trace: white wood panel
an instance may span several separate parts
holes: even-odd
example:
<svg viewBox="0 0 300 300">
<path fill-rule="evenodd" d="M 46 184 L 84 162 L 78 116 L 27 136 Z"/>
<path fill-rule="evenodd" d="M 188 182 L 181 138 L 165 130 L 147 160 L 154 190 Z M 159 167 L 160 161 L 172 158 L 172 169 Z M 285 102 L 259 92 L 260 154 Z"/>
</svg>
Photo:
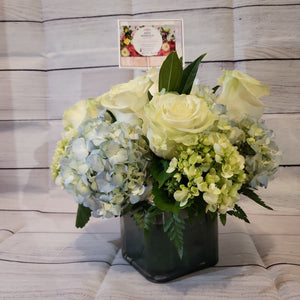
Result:
<svg viewBox="0 0 300 300">
<path fill-rule="evenodd" d="M 42 16 L 41 1 L 39 0 L 28 0 L 24 1 L 16 0 L 0 0 L 0 20 L 19 20 L 40 21 L 42 20 Z"/>
<path fill-rule="evenodd" d="M 39 23 L 17 22 L 12 22 L 6 23 L 0 22 L 0 37 L 1 41 L 0 46 L 0 56 L 8 57 L 9 55 L 10 59 L 17 57 L 26 57 L 39 58 L 45 56 L 44 41 L 44 37 L 43 24 Z M 1 60 L 0 69 L 6 69 L 10 67 L 5 64 L 5 61 Z"/>
<path fill-rule="evenodd" d="M 17 260 L 22 262 L 45 263 L 76 263 L 90 261 L 103 261 L 108 263 L 112 263 L 118 249 L 117 243 L 109 242 L 120 238 L 119 232 L 113 233 L 99 234 L 95 233 L 91 234 L 78 232 L 67 233 L 61 232 L 60 234 L 48 232 L 34 233 L 27 233 L 20 231 L 13 236 L 1 243 L 0 252 L 1 259 L 8 260 L 15 260 L 17 255 Z M 23 250 L 20 254 L 18 246 L 21 242 Z"/>
<path fill-rule="evenodd" d="M 257 235 L 253 236 L 253 240 L 257 246 L 257 250 L 267 266 L 276 263 L 280 262 L 285 261 L 289 263 L 294 264 L 300 263 L 299 255 L 300 241 L 300 236 L 298 231 L 297 235 L 289 234 L 290 235 L 285 234 L 278 236 L 272 238 L 272 250 L 270 253 L 270 237 L 269 239 L 264 235 Z M 274 221 L 275 217 L 272 222 L 274 226 L 276 225 Z M 300 222 L 298 221 L 296 224 Z"/>
<path fill-rule="evenodd" d="M 5 229 L 3 229 L 1 230 L 0 228 L 0 243 L 4 240 L 10 237 L 11 235 L 12 237 L 12 233 L 9 231 Z"/>
<path fill-rule="evenodd" d="M 240 7 L 250 5 L 261 6 L 265 5 L 270 6 L 275 5 L 273 6 L 279 5 L 277 6 L 291 5 L 295 5 L 300 4 L 299 0 L 294 0 L 296 1 L 290 0 L 233 0 L 233 3 L 234 7 Z"/>
<path fill-rule="evenodd" d="M 300 270 L 299 265 L 276 265 L 270 269 L 269 273 L 272 279 L 276 282 L 276 286 L 281 299 L 295 299 L 299 298 L 300 282 Z"/>
<path fill-rule="evenodd" d="M 47 58 L 48 68 L 52 69 L 59 68 L 74 67 L 97 66 L 118 65 L 118 50 L 117 27 L 117 17 L 107 17 L 109 18 L 82 19 L 55 21 L 44 24 L 46 43 Z"/>
<path fill-rule="evenodd" d="M 265 6 L 260 7 L 249 7 L 234 10 L 234 60 L 253 58 L 300 58 L 300 21 L 299 14 L 295 13 L 295 9 L 299 11 L 299 6 Z M 276 26 L 275 24 L 280 24 L 280 26 Z"/>
<path fill-rule="evenodd" d="M 162 2 L 158 0 L 151 1 L 141 0 L 131 0 L 121 1 L 123 0 L 114 1 L 114 5 L 110 6 L 106 6 L 103 1 L 95 0 L 86 0 L 83 6 L 81 0 L 64 0 L 64 6 L 60 0 L 43 0 L 43 6 L 44 20 L 48 20 L 60 18 L 93 17 L 91 16 L 118 14 L 131 14 L 150 13 L 154 11 L 186 10 L 191 9 L 220 8 L 223 7 L 230 8 L 248 5 L 259 5 L 294 4 L 298 2 L 285 0 L 283 4 L 283 0 L 240 0 L 236 1 L 232 0 L 191 0 L 187 1 L 183 0 L 177 0 L 174 5 L 174 1 L 168 0 Z"/>
<path fill-rule="evenodd" d="M 1 297 L 8 299 L 16 299 L 21 298 L 25 300 L 36 299 L 94 299 L 97 292 L 104 278 L 108 268 L 107 264 L 95 262 L 93 263 L 66 264 L 21 264 L 19 263 L 0 261 L 0 277 L 2 278 L 0 285 Z"/>
<path fill-rule="evenodd" d="M 24 121 L 12 122 L 14 121 L 2 121 L 0 124 L 0 138 L 1 142 L 0 163 L 0 168 L 15 168 L 48 167 L 48 135 L 49 127 L 47 121 L 28 122 Z"/>
<path fill-rule="evenodd" d="M 62 5 L 62 0 L 43 0 L 43 6 L 44 20 L 48 20 L 60 18 L 68 18 L 85 17 L 98 16 L 120 14 L 131 14 L 132 8 L 132 0 L 114 0 L 112 5 L 107 5 L 106 1 L 100 0 L 85 0 L 83 6 L 82 0 L 64 0 Z"/>
<path fill-rule="evenodd" d="M 299 215 L 299 210 L 293 215 L 292 213 L 287 219 L 286 215 L 264 214 L 255 213 L 251 212 L 251 218 L 253 218 L 253 222 L 249 223 L 244 223 L 246 229 L 253 238 L 257 236 L 260 237 L 268 235 L 277 236 L 284 236 L 287 232 L 291 235 L 299 236 L 299 227 L 295 226 L 300 220 Z M 293 203 L 293 200 L 287 199 L 286 204 L 281 205 L 288 205 Z M 281 226 L 277 226 L 276 223 L 283 225 Z"/>
<path fill-rule="evenodd" d="M 1 71 L 8 70 L 14 71 L 25 70 L 38 70 L 45 71 L 45 60 L 44 56 L 40 55 L 38 56 L 27 56 L 29 57 L 23 56 L 6 56 L 0 57 L 0 69 Z"/>
<path fill-rule="evenodd" d="M 0 71 L 0 89 L 1 93 L 0 110 L 0 120 L 9 120 L 32 119 L 47 119 L 47 74 L 43 72 L 28 72 Z"/>
<path fill-rule="evenodd" d="M 181 0 L 177 0 L 174 6 L 174 1 L 168 0 L 162 2 L 157 0 L 153 1 L 149 1 L 141 0 L 143 1 L 128 0 L 124 1 L 120 0 L 112 2 L 115 4 L 110 6 L 104 5 L 104 1 L 94 0 L 86 0 L 83 7 L 81 0 L 64 0 L 64 5 L 61 5 L 61 1 L 57 0 L 43 0 L 44 18 L 46 20 L 50 19 L 63 18 L 86 17 L 101 15 L 122 14 L 131 14 L 150 13 L 153 11 L 166 11 L 175 9 L 178 10 L 215 7 L 224 7 L 222 6 L 231 7 L 232 5 L 232 0 L 224 0 L 220 1 L 216 0 L 204 0 L 200 1 L 196 0 L 191 0 L 187 1 Z M 127 18 L 130 16 L 119 16 L 123 18 Z"/>
<path fill-rule="evenodd" d="M 196 9 L 215 8 L 219 8 L 226 7 L 231 8 L 233 0 L 219 0 L 221 1 L 213 0 L 204 0 L 200 1 L 196 0 L 192 0 L 186 1 L 182 0 L 176 1 L 176 5 L 174 5 L 174 1 L 170 0 L 164 1 L 155 0 L 149 1 L 145 0 L 141 1 L 137 0 L 132 0 L 132 8 L 134 13 L 142 13 L 144 12 L 149 13 L 157 11 L 161 11 L 184 10 Z"/>
<path fill-rule="evenodd" d="M 31 200 L 35 194 L 37 199 L 39 197 L 44 197 L 48 194 L 49 190 L 50 170 L 46 169 L 0 169 L 0 190 L 1 194 L 0 198 L 3 205 L 5 201 L 9 204 L 13 200 L 16 195 L 20 196 L 15 201 L 20 209 L 33 209 L 34 206 L 23 206 L 23 204 L 26 205 L 25 199 Z M 16 208 L 16 206 L 13 206 L 9 208 Z M 45 201 L 40 200 L 41 203 Z M 23 193 L 25 195 L 20 195 Z M 23 196 L 23 199 L 20 198 Z M 30 193 L 27 195 L 25 194 Z"/>
</svg>

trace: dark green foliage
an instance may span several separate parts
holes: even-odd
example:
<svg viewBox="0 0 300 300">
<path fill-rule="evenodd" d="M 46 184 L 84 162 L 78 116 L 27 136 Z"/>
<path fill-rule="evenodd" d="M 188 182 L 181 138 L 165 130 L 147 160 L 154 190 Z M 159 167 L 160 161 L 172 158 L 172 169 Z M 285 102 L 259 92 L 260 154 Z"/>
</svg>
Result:
<svg viewBox="0 0 300 300">
<path fill-rule="evenodd" d="M 177 91 L 180 83 L 181 81 L 183 69 L 182 66 L 182 62 L 178 57 L 177 52 L 173 51 L 168 56 L 163 63 L 160 70 L 159 75 L 159 93 L 163 88 L 168 92 L 173 91 Z"/>
<path fill-rule="evenodd" d="M 116 122 L 116 118 L 111 111 L 107 110 L 107 111 L 111 117 L 112 118 L 112 122 L 110 123 L 112 123 Z"/>
<path fill-rule="evenodd" d="M 234 209 L 230 211 L 227 212 L 228 214 L 236 217 L 243 220 L 247 223 L 250 223 L 248 219 L 246 214 L 241 207 L 236 204 L 235 203 Z M 223 225 L 225 225 L 224 223 Z"/>
<path fill-rule="evenodd" d="M 173 50 L 168 56 L 163 63 L 160 70 L 159 75 L 159 93 L 163 88 L 167 92 L 177 92 L 180 94 L 190 94 L 200 63 L 204 57 L 205 57 L 206 53 L 200 56 L 189 65 L 183 70 L 182 63 L 182 56 L 179 60 L 177 53 Z"/>
<path fill-rule="evenodd" d="M 220 87 L 221 86 L 217 85 L 212 89 L 214 94 L 216 93 L 216 92 Z"/>
<path fill-rule="evenodd" d="M 192 88 L 195 77 L 196 77 L 200 62 L 201 62 L 204 57 L 205 57 L 206 53 L 202 55 L 201 55 L 183 70 L 182 77 L 178 90 L 177 90 L 179 94 L 190 94 L 190 92 Z"/>
<path fill-rule="evenodd" d="M 168 233 L 169 238 L 174 244 L 177 250 L 177 251 L 180 258 L 181 260 L 183 256 L 183 250 L 184 246 L 183 239 L 183 232 L 185 228 L 185 221 L 178 217 L 178 216 L 173 215 L 165 222 L 164 227 L 164 232 Z"/>
<path fill-rule="evenodd" d="M 77 212 L 76 223 L 76 227 L 78 228 L 82 228 L 86 225 L 90 218 L 91 214 L 91 209 L 82 205 L 83 204 L 79 204 L 78 207 Z"/>
<path fill-rule="evenodd" d="M 154 179 L 158 182 L 159 186 L 159 188 L 163 186 L 163 185 L 169 178 L 173 177 L 174 173 L 166 173 L 167 168 L 168 170 L 169 165 L 169 161 L 163 159 L 156 156 L 153 156 L 153 158 L 150 167 L 150 172 Z"/>
<path fill-rule="evenodd" d="M 179 202 L 177 202 L 172 198 L 174 197 L 169 197 L 168 192 L 161 188 L 159 188 L 157 183 L 154 183 L 153 185 L 152 192 L 153 196 L 154 194 L 154 198 L 153 200 L 155 204 L 160 210 L 165 211 L 169 211 L 178 216 L 179 211 L 180 209 Z"/>
<path fill-rule="evenodd" d="M 226 224 L 226 214 L 221 214 L 219 215 L 221 223 L 224 225 Z"/>
<path fill-rule="evenodd" d="M 274 210 L 272 208 L 265 204 L 255 192 L 249 187 L 243 186 L 241 190 L 240 189 L 241 194 L 243 194 L 254 201 L 255 202 L 260 205 L 270 210 Z"/>
<path fill-rule="evenodd" d="M 154 206 L 150 206 L 150 207 L 146 209 L 143 207 L 139 207 L 135 210 L 133 214 L 133 218 L 139 228 L 143 229 L 145 234 L 151 229 L 151 227 L 155 222 L 156 215 L 160 214 L 161 212 L 161 210 L 160 210 Z"/>
</svg>

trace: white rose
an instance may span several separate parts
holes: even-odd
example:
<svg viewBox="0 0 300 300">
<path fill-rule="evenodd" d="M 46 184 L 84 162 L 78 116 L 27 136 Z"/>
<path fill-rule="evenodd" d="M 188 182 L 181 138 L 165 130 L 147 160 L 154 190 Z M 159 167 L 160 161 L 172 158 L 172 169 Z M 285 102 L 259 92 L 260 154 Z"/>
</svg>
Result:
<svg viewBox="0 0 300 300">
<path fill-rule="evenodd" d="M 151 85 L 152 85 L 152 81 L 146 75 L 142 75 L 126 83 L 121 84 L 113 86 L 110 91 L 101 96 L 96 99 L 101 105 L 105 107 L 113 113 L 118 121 L 126 122 L 132 124 L 140 124 L 140 118 L 144 119 L 144 107 L 148 102 L 148 91 Z"/>
<path fill-rule="evenodd" d="M 67 131 L 77 130 L 80 125 L 84 121 L 89 117 L 94 118 L 98 116 L 99 112 L 96 105 L 95 100 L 96 99 L 89 99 L 87 100 L 82 100 L 77 102 L 77 103 L 65 110 L 63 117 L 63 121 L 64 129 Z"/>
<path fill-rule="evenodd" d="M 159 73 L 158 69 L 154 67 L 151 68 L 151 69 L 147 71 L 147 76 L 152 82 L 153 83 L 150 89 L 149 90 L 151 94 L 152 95 L 153 95 L 159 92 L 158 89 Z"/>
<path fill-rule="evenodd" d="M 150 103 L 145 106 L 145 114 L 149 121 L 147 135 L 150 143 L 150 147 L 153 152 L 159 156 L 169 159 L 173 157 L 173 152 L 177 144 L 181 143 L 188 146 L 197 144 L 199 134 L 213 124 L 217 117 L 210 111 L 206 102 L 203 98 L 192 95 L 180 95 L 173 93 L 167 93 L 163 95 L 157 94 L 156 93 Z"/>
<path fill-rule="evenodd" d="M 218 84 L 223 87 L 222 93 L 217 97 L 217 103 L 226 105 L 229 118 L 235 121 L 239 121 L 246 115 L 253 117 L 258 120 L 262 116 L 264 109 L 264 104 L 258 99 L 265 95 L 269 95 L 269 90 L 267 86 L 260 84 L 260 82 L 253 78 L 236 70 L 232 71 L 225 71 L 223 76 L 218 80 Z"/>
</svg>

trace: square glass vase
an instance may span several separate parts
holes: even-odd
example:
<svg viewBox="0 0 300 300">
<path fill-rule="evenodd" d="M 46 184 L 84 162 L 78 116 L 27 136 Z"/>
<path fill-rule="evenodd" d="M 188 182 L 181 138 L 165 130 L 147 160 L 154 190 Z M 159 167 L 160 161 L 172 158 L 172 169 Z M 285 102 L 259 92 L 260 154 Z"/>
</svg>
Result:
<svg viewBox="0 0 300 300">
<path fill-rule="evenodd" d="M 153 282 L 166 282 L 187 274 L 215 265 L 218 260 L 218 228 L 217 217 L 213 220 L 207 217 L 201 220 L 196 216 L 191 224 L 187 218 L 185 219 L 184 242 L 183 256 L 181 260 L 174 245 L 169 239 L 168 235 L 164 232 L 163 227 L 164 221 L 167 220 L 165 212 L 157 216 L 156 221 L 153 225 L 148 233 L 146 238 L 143 230 L 138 227 L 129 213 L 121 217 L 121 226 L 122 254 L 125 260 L 126 260 L 147 279 Z"/>
</svg>

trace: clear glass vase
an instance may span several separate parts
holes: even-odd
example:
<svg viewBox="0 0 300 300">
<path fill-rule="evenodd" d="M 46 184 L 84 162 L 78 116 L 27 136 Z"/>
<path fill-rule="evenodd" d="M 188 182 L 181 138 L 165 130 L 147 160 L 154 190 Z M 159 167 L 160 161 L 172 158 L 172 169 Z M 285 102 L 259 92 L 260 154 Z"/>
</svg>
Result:
<svg viewBox="0 0 300 300">
<path fill-rule="evenodd" d="M 202 221 L 196 216 L 191 224 L 186 217 L 184 235 L 184 247 L 182 260 L 180 258 L 174 245 L 169 239 L 168 235 L 163 231 L 163 226 L 166 215 L 164 213 L 158 216 L 155 223 L 152 227 L 146 238 L 143 231 L 138 227 L 129 213 L 121 217 L 122 256 L 131 264 L 147 279 L 154 282 L 166 282 L 181 276 L 216 264 L 218 260 L 218 227 L 217 218 L 212 220 L 206 216 Z"/>
</svg>

